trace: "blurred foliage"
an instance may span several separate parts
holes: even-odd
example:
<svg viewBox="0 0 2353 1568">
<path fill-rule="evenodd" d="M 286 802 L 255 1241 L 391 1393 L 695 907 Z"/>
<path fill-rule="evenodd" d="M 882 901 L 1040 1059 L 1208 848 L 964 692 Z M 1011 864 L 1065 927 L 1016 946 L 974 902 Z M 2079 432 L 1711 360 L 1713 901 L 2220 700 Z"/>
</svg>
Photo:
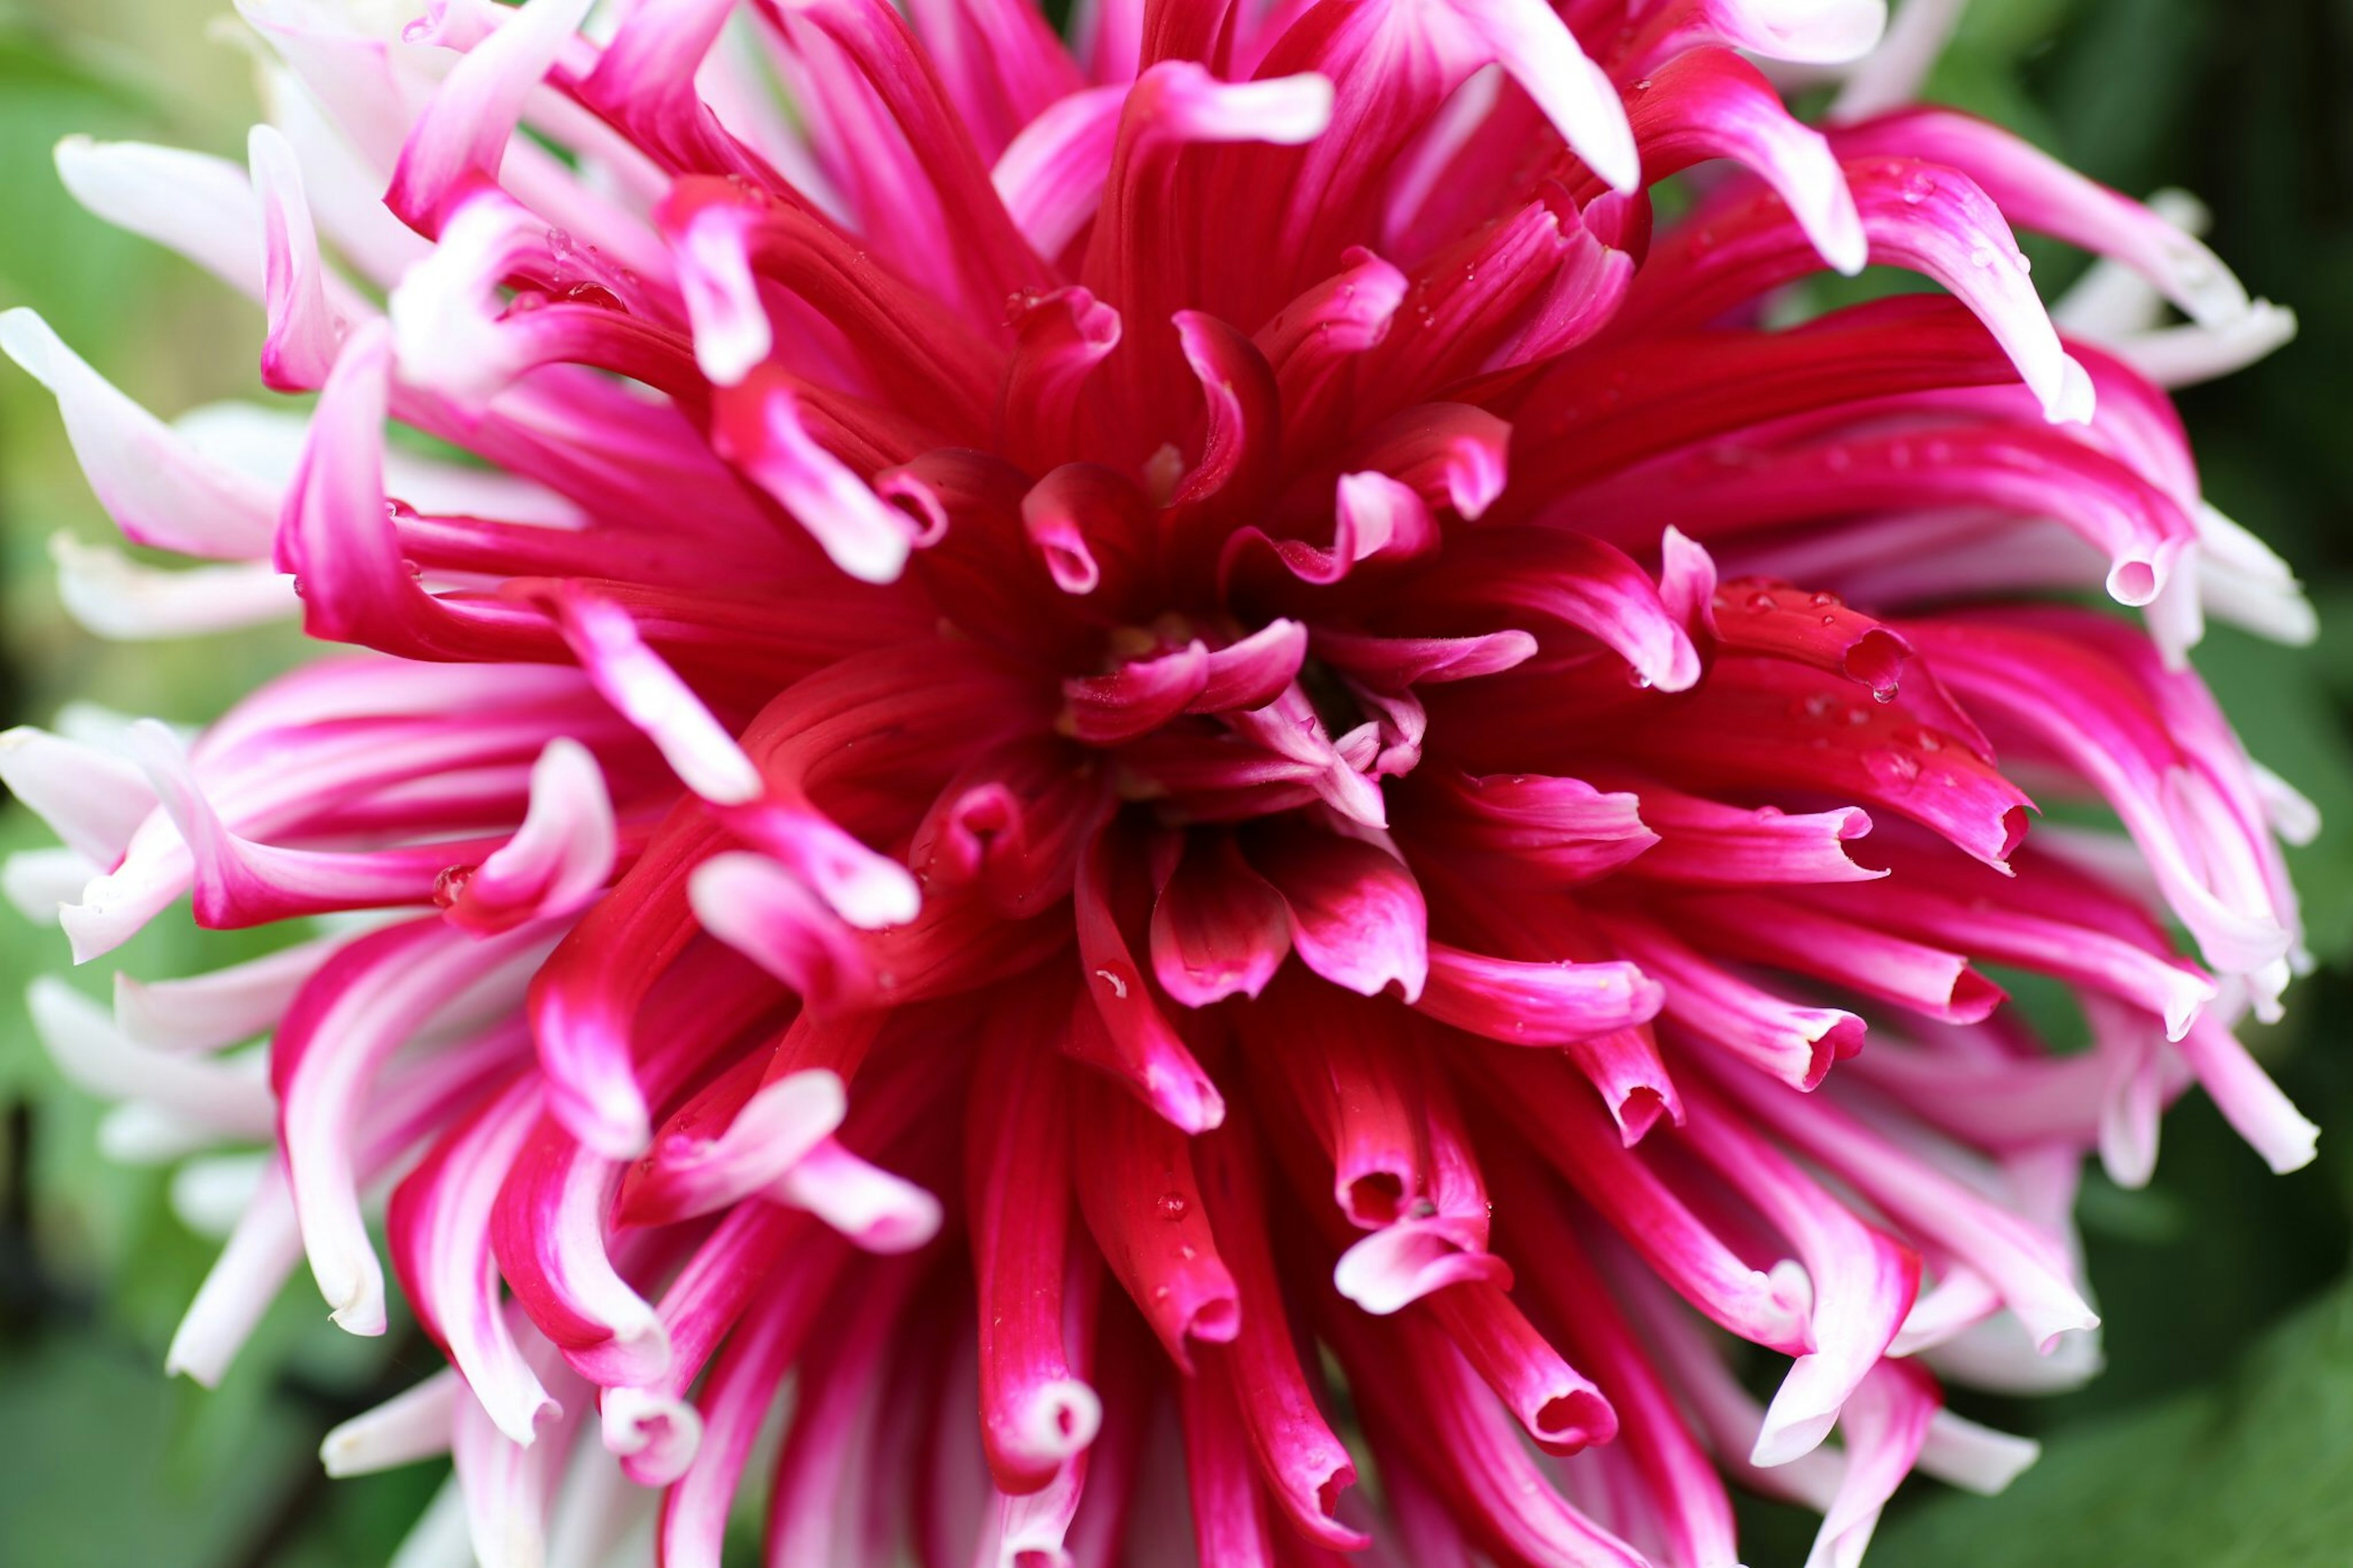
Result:
<svg viewBox="0 0 2353 1568">
<path fill-rule="evenodd" d="M 2132 192 L 2180 184 L 2213 206 L 2215 245 L 2255 290 L 2300 310 L 2302 341 L 2263 366 L 2182 398 L 2214 502 L 2276 544 L 2315 585 L 2327 628 L 2316 651 L 2281 650 L 2218 632 L 2199 657 L 2258 756 L 2316 798 L 2330 826 L 2295 862 L 2324 967 L 2259 1046 L 2304 1109 L 2330 1130 L 2315 1167 L 2274 1179 L 2196 1096 L 2169 1118 L 2157 1181 L 2136 1194 L 2091 1179 L 2080 1212 L 2106 1321 L 2107 1373 L 2084 1391 L 2037 1403 L 1955 1396 L 1969 1414 L 2042 1438 L 2046 1458 L 2000 1500 L 1915 1486 L 1897 1500 L 1872 1556 L 1888 1568 L 2134 1563 L 2147 1568 L 2338 1568 L 2353 1542 L 2353 1286 L 2343 1281 L 2353 1220 L 2353 1059 L 2340 1041 L 2353 1013 L 2353 10 L 2337 0 L 1975 0 L 1933 83 L 1932 95 L 2001 120 L 2096 176 Z M 411 1333 L 367 1342 L 335 1334 L 307 1289 L 290 1289 L 217 1392 L 161 1377 L 162 1347 L 215 1249 L 173 1213 L 161 1173 L 109 1166 L 95 1154 L 96 1108 L 57 1079 L 12 1004 L 0 1004 L 0 1428 L 13 1435 L 0 1475 L 0 1559 L 47 1565 L 290 1568 L 384 1562 L 447 1468 L 325 1484 L 313 1455 L 325 1426 L 415 1379 L 431 1357 Z M 0 1 L 0 306 L 34 303 L 79 351 L 136 396 L 167 413 L 250 390 L 258 315 L 192 268 L 81 214 L 55 181 L 48 150 L 68 132 L 169 142 L 236 155 L 251 100 L 243 58 L 214 36 L 215 6 L 188 0 Z M 232 638 L 195 650 L 99 645 L 65 623 L 49 586 L 44 540 L 57 528 L 105 536 L 41 390 L 0 369 L 0 721 L 46 720 L 69 694 L 195 721 L 287 657 L 280 638 Z M 185 973 L 250 949 L 162 922 L 122 954 L 134 973 Z M 1760 1505 L 1747 1510 L 1757 1568 L 1802 1560 L 1811 1519 Z M 23 929 L 0 942 L 0 996 L 65 958 L 55 934 Z M 15 810 L 0 820 L 0 853 L 47 837 Z M 2038 283 L 2063 288 L 2073 259 L 2035 247 Z"/>
</svg>

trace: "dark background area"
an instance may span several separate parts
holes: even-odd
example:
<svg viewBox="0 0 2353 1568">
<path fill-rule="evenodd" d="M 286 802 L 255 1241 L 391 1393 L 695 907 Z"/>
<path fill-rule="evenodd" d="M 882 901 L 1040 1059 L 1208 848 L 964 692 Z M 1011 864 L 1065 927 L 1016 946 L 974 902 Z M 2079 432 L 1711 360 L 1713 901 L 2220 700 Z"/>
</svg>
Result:
<svg viewBox="0 0 2353 1568">
<path fill-rule="evenodd" d="M 1899 1499 L 1871 1553 L 1878 1568 L 2135 1564 L 2138 1568 L 2338 1568 L 2353 1560 L 2353 0 L 1977 0 L 1931 94 L 2004 121 L 2091 174 L 2134 194 L 2186 186 L 2213 209 L 2212 244 L 2255 291 L 2299 311 L 2300 340 L 2247 374 L 2181 395 L 2211 500 L 2286 554 L 2312 587 L 2325 626 L 2316 648 L 2284 651 L 2217 629 L 2198 657 L 2257 756 L 2316 798 L 2330 820 L 2321 840 L 2295 858 L 2323 967 L 2292 994 L 2290 1021 L 2254 1043 L 2324 1135 L 2315 1165 L 2273 1178 L 2195 1092 L 2168 1119 L 2156 1181 L 2134 1193 L 2091 1175 L 2079 1210 L 2106 1331 L 2107 1372 L 2084 1390 L 2042 1401 L 1955 1398 L 1968 1413 L 2044 1440 L 2045 1460 L 1997 1500 L 1915 1484 Z M 433 1468 L 329 1485 L 312 1458 L 325 1426 L 419 1376 L 430 1359 L 411 1334 L 370 1342 L 342 1337 L 299 1280 L 216 1394 L 161 1376 L 163 1345 L 216 1247 L 175 1215 L 165 1173 L 109 1167 L 93 1150 L 98 1111 L 47 1066 L 13 999 L 29 975 L 65 963 L 63 941 L 0 910 L 0 1562 L 74 1567 L 144 1563 L 206 1568 L 381 1563 L 440 1479 Z M 248 391 L 259 316 L 188 267 L 85 217 L 57 187 L 47 149 L 69 131 L 195 145 L 237 157 L 252 101 L 243 57 L 210 34 L 205 0 L 112 0 L 26 10 L 0 0 L 0 305 L 34 304 L 94 363 L 163 413 Z M 284 637 L 251 637 L 192 647 L 106 647 L 67 625 L 49 589 L 44 540 L 57 528 L 103 536 L 44 393 L 0 368 L 0 723 L 46 721 L 69 695 L 197 721 L 292 653 Z M 231 954 L 227 940 L 158 931 L 122 955 L 133 973 L 178 973 Z M 1752 1568 L 1802 1562 L 1811 1517 L 1760 1504 L 1749 1517 Z M 0 850 L 44 843 L 39 827 L 13 806 L 0 821 Z M 2037 248 L 2035 277 L 2052 297 L 2073 275 L 2070 257 Z"/>
</svg>

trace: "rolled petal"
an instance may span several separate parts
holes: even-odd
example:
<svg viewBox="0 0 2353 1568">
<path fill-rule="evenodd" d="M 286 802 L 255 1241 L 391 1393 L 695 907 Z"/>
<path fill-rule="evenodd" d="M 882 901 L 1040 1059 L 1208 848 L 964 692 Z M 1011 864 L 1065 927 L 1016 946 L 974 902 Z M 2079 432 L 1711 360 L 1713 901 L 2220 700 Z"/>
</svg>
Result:
<svg viewBox="0 0 2353 1568">
<path fill-rule="evenodd" d="M 1031 1021 L 1024 1011 L 1009 1010 L 981 1068 L 980 1091 L 974 1099 L 967 1142 L 977 1296 L 980 1301 L 981 1433 L 997 1489 L 1017 1496 L 1048 1486 L 1060 1468 L 1092 1441 L 1103 1419 L 1100 1397 L 1074 1373 L 1065 1324 L 1065 1284 L 1071 1271 L 1071 1091 L 1053 1056 L 1022 1026 Z"/>
<path fill-rule="evenodd" d="M 430 918 L 393 926 L 348 944 L 311 977 L 291 1005 L 271 1044 L 271 1081 L 280 1100 L 280 1127 L 307 1256 L 337 1323 L 355 1333 L 382 1334 L 385 1326 L 382 1268 L 367 1238 L 360 1205 L 353 1143 L 353 1124 L 386 1058 L 469 986 L 543 947 L 545 932 L 532 927 L 479 942 Z"/>
<path fill-rule="evenodd" d="M 1089 1081 L 1081 1091 L 1075 1172 L 1082 1210 L 1108 1265 L 1169 1354 L 1189 1374 L 1193 1369 L 1191 1343 L 1231 1343 L 1240 1328 L 1240 1303 L 1233 1278 L 1217 1248 L 1186 1137 L 1116 1089 Z"/>
</svg>

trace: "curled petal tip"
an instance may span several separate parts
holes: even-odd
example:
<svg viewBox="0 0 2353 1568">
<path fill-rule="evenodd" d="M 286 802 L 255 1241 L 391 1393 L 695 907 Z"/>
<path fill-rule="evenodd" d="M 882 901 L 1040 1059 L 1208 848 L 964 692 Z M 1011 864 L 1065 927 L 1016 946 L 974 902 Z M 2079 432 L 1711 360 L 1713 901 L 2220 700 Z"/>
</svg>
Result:
<svg viewBox="0 0 2353 1568">
<path fill-rule="evenodd" d="M 703 1438 L 702 1418 L 692 1404 L 640 1387 L 622 1386 L 607 1389 L 602 1395 L 600 1414 L 602 1438 L 607 1450 L 621 1461 L 631 1479 L 644 1486 L 668 1486 L 685 1474 L 699 1451 Z"/>
</svg>

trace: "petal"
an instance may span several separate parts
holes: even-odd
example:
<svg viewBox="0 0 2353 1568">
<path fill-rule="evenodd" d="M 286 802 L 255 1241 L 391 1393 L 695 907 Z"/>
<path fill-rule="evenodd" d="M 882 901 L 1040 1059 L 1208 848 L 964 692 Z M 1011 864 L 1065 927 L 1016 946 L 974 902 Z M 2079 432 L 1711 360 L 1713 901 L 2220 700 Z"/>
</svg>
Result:
<svg viewBox="0 0 2353 1568">
<path fill-rule="evenodd" d="M 1394 984 L 1408 1002 L 1420 997 L 1429 971 L 1428 915 L 1419 886 L 1409 869 L 1392 856 L 1360 840 L 1326 834 L 1292 833 L 1252 837 L 1247 852 L 1251 864 L 1280 895 L 1290 918 L 1293 944 L 1303 963 L 1333 983 L 1365 995 L 1378 995 Z"/>
</svg>

